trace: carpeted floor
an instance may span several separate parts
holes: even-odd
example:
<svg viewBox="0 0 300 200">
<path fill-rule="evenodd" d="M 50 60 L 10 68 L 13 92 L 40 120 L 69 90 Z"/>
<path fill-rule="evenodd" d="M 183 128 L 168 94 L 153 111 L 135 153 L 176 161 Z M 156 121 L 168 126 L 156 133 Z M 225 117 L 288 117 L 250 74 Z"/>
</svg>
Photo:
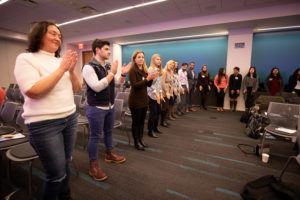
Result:
<svg viewBox="0 0 300 200">
<path fill-rule="evenodd" d="M 227 111 L 221 113 L 211 109 L 207 111 L 199 110 L 195 112 L 186 114 L 175 121 L 170 121 L 170 128 L 159 128 L 164 132 L 157 138 L 151 138 L 147 136 L 147 130 L 145 130 L 145 140 L 150 147 L 145 152 L 134 150 L 133 145 L 129 146 L 126 134 L 119 129 L 114 129 L 114 140 L 115 146 L 119 153 L 126 156 L 127 161 L 123 164 L 109 164 L 104 162 L 104 147 L 101 141 L 99 152 L 101 167 L 109 177 L 105 182 L 95 182 L 88 174 L 88 153 L 84 148 L 85 142 L 80 131 L 78 135 L 76 147 L 73 154 L 71 185 L 73 200 L 141 200 L 188 199 L 192 200 L 199 199 L 204 200 L 209 199 L 228 200 L 241 199 L 239 194 L 247 182 L 267 174 L 278 176 L 288 156 L 295 154 L 292 143 L 272 140 L 267 140 L 271 145 L 271 154 L 269 164 L 262 163 L 261 158 L 255 155 L 245 155 L 237 148 L 237 144 L 243 144 L 256 145 L 260 141 L 249 138 L 243 133 L 245 124 L 239 122 L 241 112 L 234 113 Z M 27 168 L 25 164 L 12 163 L 11 182 L 15 188 L 20 188 L 15 196 L 21 195 L 21 199 L 26 199 L 27 179 Z M 33 192 L 35 199 L 40 199 L 41 190 L 45 175 L 37 159 L 34 163 L 33 178 Z M 300 167 L 293 161 L 284 177 L 284 181 L 300 186 Z M 126 120 L 126 126 L 131 127 L 129 116 Z M 9 193 L 12 189 L 6 186 L 5 193 Z"/>
</svg>

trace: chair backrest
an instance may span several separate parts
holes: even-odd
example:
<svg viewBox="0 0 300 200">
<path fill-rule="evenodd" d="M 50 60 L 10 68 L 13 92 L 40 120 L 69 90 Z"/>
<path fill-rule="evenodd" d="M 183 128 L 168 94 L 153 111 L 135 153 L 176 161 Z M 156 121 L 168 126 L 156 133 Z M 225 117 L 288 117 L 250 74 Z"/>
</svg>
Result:
<svg viewBox="0 0 300 200">
<path fill-rule="evenodd" d="M 81 95 L 74 95 L 74 100 L 76 107 L 76 112 L 79 113 L 80 112 L 80 108 L 82 97 Z"/>
<path fill-rule="evenodd" d="M 130 92 L 131 88 L 129 87 L 130 88 L 125 88 L 124 92 L 125 91 L 126 92 Z"/>
<path fill-rule="evenodd" d="M 15 86 L 15 84 L 14 83 L 10 83 L 9 88 L 14 88 Z"/>
<path fill-rule="evenodd" d="M 118 93 L 115 98 L 116 99 L 124 99 L 125 93 L 123 92 L 118 92 Z"/>
<path fill-rule="evenodd" d="M 117 120 L 121 121 L 122 119 L 123 102 L 123 100 L 121 99 L 115 99 L 114 103 L 115 119 L 116 120 Z"/>
<path fill-rule="evenodd" d="M 25 124 L 24 117 L 23 119 L 22 115 L 24 111 L 23 106 L 22 108 L 19 112 L 16 119 L 16 124 L 19 125 L 23 132 L 23 133 L 27 133 L 29 132 L 27 126 Z"/>
<path fill-rule="evenodd" d="M 122 92 L 122 88 L 116 88 L 116 86 L 114 92 L 115 94 L 115 98 L 119 92 Z"/>
<path fill-rule="evenodd" d="M 24 98 L 19 88 L 15 88 L 12 95 L 13 97 L 13 101 L 23 103 L 24 102 Z"/>
<path fill-rule="evenodd" d="M 119 92 L 116 97 L 115 99 L 123 99 L 123 107 L 125 110 L 128 106 L 128 104 L 129 92 Z"/>
<path fill-rule="evenodd" d="M 280 126 L 286 128 L 294 129 L 297 130 L 299 117 L 300 113 L 300 105 L 295 104 L 279 103 L 274 102 L 270 102 L 267 113 L 269 118 L 272 125 Z"/>
<path fill-rule="evenodd" d="M 15 102 L 6 101 L 4 106 L 2 110 L 1 111 L 1 118 L 6 124 L 10 125 L 14 125 L 14 122 L 13 122 L 16 111 L 19 104 Z"/>
<path fill-rule="evenodd" d="M 14 95 L 13 97 L 14 89 L 15 88 L 9 87 L 6 92 L 7 99 L 10 101 L 14 101 Z"/>
</svg>

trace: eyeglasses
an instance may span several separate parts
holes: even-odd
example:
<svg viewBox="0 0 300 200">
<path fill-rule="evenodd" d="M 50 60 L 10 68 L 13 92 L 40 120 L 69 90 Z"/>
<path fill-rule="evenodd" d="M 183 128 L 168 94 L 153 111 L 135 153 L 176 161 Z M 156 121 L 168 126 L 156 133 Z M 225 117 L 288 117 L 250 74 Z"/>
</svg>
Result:
<svg viewBox="0 0 300 200">
<path fill-rule="evenodd" d="M 47 31 L 48 33 L 54 37 L 58 37 L 61 41 L 62 38 L 62 35 L 58 33 L 57 33 L 54 31 Z"/>
</svg>

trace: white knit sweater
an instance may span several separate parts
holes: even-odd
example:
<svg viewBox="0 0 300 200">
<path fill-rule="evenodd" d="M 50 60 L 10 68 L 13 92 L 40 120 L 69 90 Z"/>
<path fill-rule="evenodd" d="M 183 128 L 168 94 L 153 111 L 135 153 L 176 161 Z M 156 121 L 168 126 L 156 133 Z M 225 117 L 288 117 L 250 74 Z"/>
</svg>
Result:
<svg viewBox="0 0 300 200">
<path fill-rule="evenodd" d="M 42 121 L 52 119 L 64 118 L 75 112 L 76 108 L 73 95 L 72 84 L 67 71 L 65 73 L 52 90 L 43 97 L 39 99 L 33 99 L 26 96 L 26 92 L 31 89 L 34 84 L 38 81 L 48 76 L 57 69 L 60 65 L 62 59 L 54 57 L 54 53 L 50 53 L 45 51 L 40 50 L 39 52 L 33 53 L 22 53 L 17 57 L 14 72 L 14 74 L 21 91 L 24 96 L 25 102 L 23 107 L 24 109 L 23 118 L 25 119 L 25 123 L 28 124 L 34 122 Z"/>
</svg>

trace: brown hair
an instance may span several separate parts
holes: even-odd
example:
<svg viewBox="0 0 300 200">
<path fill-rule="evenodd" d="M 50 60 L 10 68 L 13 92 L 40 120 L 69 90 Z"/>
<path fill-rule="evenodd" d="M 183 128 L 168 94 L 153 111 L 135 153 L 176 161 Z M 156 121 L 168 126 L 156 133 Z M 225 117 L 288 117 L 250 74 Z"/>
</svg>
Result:
<svg viewBox="0 0 300 200">
<path fill-rule="evenodd" d="M 28 42 L 27 49 L 25 49 L 29 52 L 33 52 L 31 53 L 38 52 L 40 49 L 42 44 L 42 40 L 44 36 L 47 32 L 48 30 L 48 26 L 52 26 L 50 25 L 56 26 L 59 30 L 61 32 L 59 28 L 60 27 L 57 27 L 55 23 L 51 21 L 41 21 L 36 23 L 35 23 L 28 34 Z M 55 53 L 55 57 L 60 57 L 60 55 L 61 47 L 59 47 L 57 51 Z M 61 41 L 62 43 L 62 39 L 61 37 Z"/>
<path fill-rule="evenodd" d="M 105 45 L 106 45 L 110 46 L 110 42 L 108 41 L 97 39 L 95 39 L 92 44 L 92 50 L 95 56 L 96 54 L 96 48 L 102 49 L 101 48 Z"/>
<path fill-rule="evenodd" d="M 143 51 L 141 50 L 135 50 L 133 54 L 132 55 L 131 60 L 133 68 L 134 67 L 138 67 L 135 61 L 136 58 L 139 53 L 143 53 L 141 54 L 145 55 Z M 144 72 L 148 74 L 148 69 L 146 64 L 144 60 L 143 67 Z"/>
</svg>

